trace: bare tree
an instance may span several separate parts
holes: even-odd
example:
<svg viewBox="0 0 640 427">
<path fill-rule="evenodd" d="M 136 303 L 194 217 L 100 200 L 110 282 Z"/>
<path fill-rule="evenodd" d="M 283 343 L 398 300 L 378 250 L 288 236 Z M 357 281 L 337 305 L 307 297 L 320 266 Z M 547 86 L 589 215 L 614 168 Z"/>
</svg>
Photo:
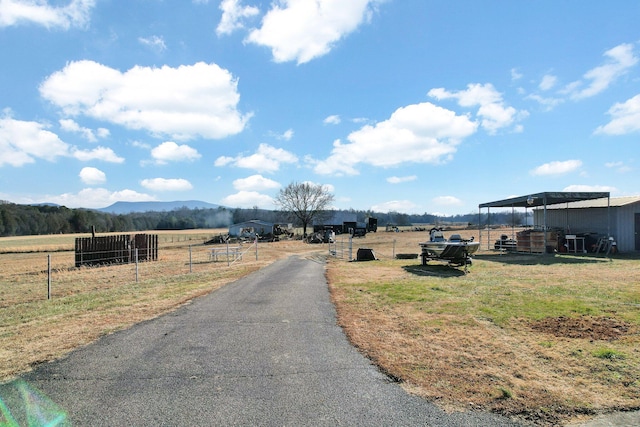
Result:
<svg viewBox="0 0 640 427">
<path fill-rule="evenodd" d="M 303 233 L 306 238 L 307 231 L 307 226 L 317 217 L 329 208 L 334 199 L 334 197 L 325 186 L 312 184 L 307 182 L 301 183 L 293 182 L 279 192 L 275 199 L 275 203 L 284 211 L 288 213 L 299 221 L 303 228 Z"/>
</svg>

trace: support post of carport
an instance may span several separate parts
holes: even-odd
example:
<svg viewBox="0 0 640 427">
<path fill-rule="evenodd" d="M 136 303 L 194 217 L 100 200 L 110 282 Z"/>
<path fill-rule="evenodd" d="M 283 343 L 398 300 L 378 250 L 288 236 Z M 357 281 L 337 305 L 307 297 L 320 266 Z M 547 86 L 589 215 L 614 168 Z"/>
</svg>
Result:
<svg viewBox="0 0 640 427">
<path fill-rule="evenodd" d="M 543 228 L 543 239 L 544 243 L 543 254 L 546 254 L 547 246 L 547 198 L 545 193 L 543 197 L 544 206 L 543 223 L 544 221 Z"/>
</svg>

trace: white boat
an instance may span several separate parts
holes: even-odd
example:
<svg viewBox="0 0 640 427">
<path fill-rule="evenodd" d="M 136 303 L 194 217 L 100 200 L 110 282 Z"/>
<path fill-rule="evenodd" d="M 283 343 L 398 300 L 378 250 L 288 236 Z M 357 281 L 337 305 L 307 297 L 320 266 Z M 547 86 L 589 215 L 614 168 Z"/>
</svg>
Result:
<svg viewBox="0 0 640 427">
<path fill-rule="evenodd" d="M 468 240 L 462 239 L 459 234 L 453 234 L 446 240 L 441 230 L 432 229 L 430 233 L 430 241 L 418 243 L 422 249 L 421 257 L 422 259 L 422 265 L 426 265 L 429 260 L 442 260 L 447 261 L 452 265 L 470 265 L 472 261 L 470 256 L 479 250 L 480 243 L 474 241 L 473 237 Z"/>
</svg>

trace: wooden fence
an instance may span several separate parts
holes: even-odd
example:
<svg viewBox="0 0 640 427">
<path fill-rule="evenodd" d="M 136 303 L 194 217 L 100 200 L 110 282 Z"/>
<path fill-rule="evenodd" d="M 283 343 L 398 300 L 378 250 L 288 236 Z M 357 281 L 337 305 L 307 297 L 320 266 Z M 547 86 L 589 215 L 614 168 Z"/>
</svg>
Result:
<svg viewBox="0 0 640 427">
<path fill-rule="evenodd" d="M 94 237 L 80 238 L 75 238 L 75 266 L 79 267 L 83 265 L 98 265 L 116 263 L 131 263 L 136 261 L 136 248 L 137 250 L 137 261 L 156 261 L 158 258 L 158 235 L 138 234 L 133 235 L 115 235 Z"/>
</svg>

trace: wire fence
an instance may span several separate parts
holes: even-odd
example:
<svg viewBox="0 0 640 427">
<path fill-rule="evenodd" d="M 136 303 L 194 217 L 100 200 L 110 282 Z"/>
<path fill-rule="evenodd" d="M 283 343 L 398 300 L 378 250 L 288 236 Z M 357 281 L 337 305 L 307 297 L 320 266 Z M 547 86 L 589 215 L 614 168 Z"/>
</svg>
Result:
<svg viewBox="0 0 640 427">
<path fill-rule="evenodd" d="M 0 309 L 18 304 L 57 298 L 89 291 L 99 288 L 104 290 L 132 283 L 142 283 L 146 281 L 168 281 L 184 275 L 213 273 L 217 270 L 233 268 L 258 261 L 261 255 L 267 255 L 274 250 L 255 241 L 243 243 L 210 245 L 198 244 L 186 244 L 169 246 L 160 250 L 158 260 L 144 260 L 134 248 L 130 262 L 116 262 L 91 266 L 87 265 L 76 267 L 76 253 L 72 250 L 63 250 L 51 252 L 0 253 Z M 88 255 L 98 258 L 105 254 L 96 251 Z"/>
<path fill-rule="evenodd" d="M 346 261 L 357 260 L 359 251 L 362 253 L 367 250 L 371 250 L 376 259 L 387 259 L 406 258 L 410 255 L 417 256 L 420 252 L 420 248 L 417 242 L 420 238 L 412 240 L 408 242 L 404 239 L 370 239 L 347 236 L 339 236 L 335 241 L 327 244 L 329 255 Z"/>
</svg>

